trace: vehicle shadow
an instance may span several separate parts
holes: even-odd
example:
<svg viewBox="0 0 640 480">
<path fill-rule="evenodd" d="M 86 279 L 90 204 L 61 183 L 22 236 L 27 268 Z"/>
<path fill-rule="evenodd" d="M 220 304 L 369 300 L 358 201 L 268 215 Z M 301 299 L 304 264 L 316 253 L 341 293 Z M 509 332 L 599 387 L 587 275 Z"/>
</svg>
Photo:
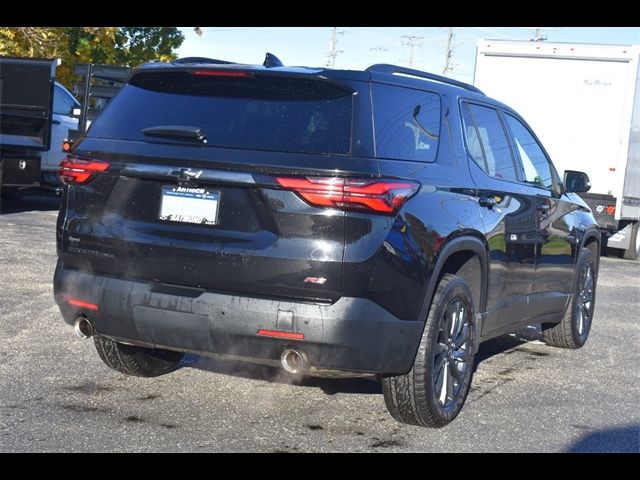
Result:
<svg viewBox="0 0 640 480">
<path fill-rule="evenodd" d="M 36 193 L 27 193 L 18 198 L 2 198 L 0 201 L 0 213 L 4 214 L 15 213 L 19 213 L 29 211 L 50 211 L 59 210 L 61 203 L 61 196 L 46 192 L 38 192 Z"/>
<path fill-rule="evenodd" d="M 276 383 L 295 385 L 301 387 L 320 388 L 326 395 L 333 395 L 337 393 L 372 394 L 382 394 L 381 386 L 374 375 L 364 375 L 345 378 L 338 375 L 333 377 L 328 373 L 320 377 L 297 376 L 289 374 L 280 368 L 217 357 L 200 356 L 191 354 L 186 354 L 182 362 L 182 367 L 193 368 L 214 373 Z"/>
<path fill-rule="evenodd" d="M 590 452 L 623 453 L 640 453 L 640 424 L 631 424 L 631 425 L 609 428 L 595 431 L 585 434 L 565 451 L 569 452 L 582 452 L 586 453 Z M 586 430 L 591 428 L 583 425 L 573 425 L 574 428 Z"/>
<path fill-rule="evenodd" d="M 478 351 L 475 356 L 473 369 L 474 374 L 480 363 L 498 354 L 503 353 L 516 348 L 529 342 L 528 339 L 524 339 L 519 337 L 515 337 L 511 335 L 504 335 L 486 341 L 481 344 Z"/>
</svg>

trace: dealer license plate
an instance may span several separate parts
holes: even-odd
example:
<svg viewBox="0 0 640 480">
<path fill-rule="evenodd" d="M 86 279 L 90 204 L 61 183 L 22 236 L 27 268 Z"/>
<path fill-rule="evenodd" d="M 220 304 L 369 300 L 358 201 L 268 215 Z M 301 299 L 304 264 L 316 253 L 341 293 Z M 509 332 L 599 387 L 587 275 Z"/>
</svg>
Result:
<svg viewBox="0 0 640 480">
<path fill-rule="evenodd" d="M 162 189 L 162 198 L 159 218 L 166 221 L 196 224 L 213 225 L 217 224 L 220 196 L 220 192 L 211 190 L 204 188 L 195 188 L 175 186 L 164 186 Z"/>
</svg>

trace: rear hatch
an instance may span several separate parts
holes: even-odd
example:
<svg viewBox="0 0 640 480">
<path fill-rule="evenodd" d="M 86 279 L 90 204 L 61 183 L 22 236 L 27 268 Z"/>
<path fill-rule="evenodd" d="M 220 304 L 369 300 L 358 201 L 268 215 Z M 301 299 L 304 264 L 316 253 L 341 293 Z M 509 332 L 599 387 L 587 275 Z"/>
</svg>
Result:
<svg viewBox="0 0 640 480">
<path fill-rule="evenodd" d="M 187 294 L 210 290 L 235 294 L 333 302 L 341 295 L 341 266 L 345 240 L 344 211 L 311 204 L 295 191 L 297 182 L 341 175 L 356 168 L 361 176 L 374 176 L 377 169 L 371 160 L 352 157 L 352 125 L 357 95 L 353 86 L 361 82 L 342 83 L 308 75 L 290 75 L 238 69 L 180 69 L 142 71 L 134 75 L 90 128 L 85 139 L 78 143 L 63 172 L 69 185 L 60 219 L 62 226 L 59 245 L 65 266 L 149 282 L 153 290 Z"/>
<path fill-rule="evenodd" d="M 27 149 L 41 151 L 47 151 L 50 145 L 53 92 L 56 64 L 56 60 L 40 60 L 13 58 L 0 58 L 0 146 L 2 150 L 17 149 Z"/>
</svg>

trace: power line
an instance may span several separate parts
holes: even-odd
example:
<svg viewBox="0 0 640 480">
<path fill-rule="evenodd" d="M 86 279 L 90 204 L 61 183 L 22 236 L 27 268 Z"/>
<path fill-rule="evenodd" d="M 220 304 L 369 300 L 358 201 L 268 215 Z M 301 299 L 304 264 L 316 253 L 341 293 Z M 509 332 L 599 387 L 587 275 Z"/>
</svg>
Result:
<svg viewBox="0 0 640 480">
<path fill-rule="evenodd" d="M 371 51 L 375 52 L 375 58 L 378 59 L 381 57 L 382 53 L 387 51 L 388 49 L 389 48 L 379 47 L 373 47 L 368 49 Z"/>
</svg>

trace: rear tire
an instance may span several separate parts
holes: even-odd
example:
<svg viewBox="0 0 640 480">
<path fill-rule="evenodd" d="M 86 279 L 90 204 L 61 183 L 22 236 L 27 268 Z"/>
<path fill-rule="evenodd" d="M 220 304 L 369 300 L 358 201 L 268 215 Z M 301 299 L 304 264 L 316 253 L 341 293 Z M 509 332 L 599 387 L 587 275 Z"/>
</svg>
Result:
<svg viewBox="0 0 640 480">
<path fill-rule="evenodd" d="M 589 248 L 582 248 L 576 266 L 571 302 L 561 322 L 554 326 L 543 330 L 543 339 L 546 344 L 556 347 L 574 349 L 580 348 L 585 344 L 589 334 L 593 317 L 597 279 L 597 268 L 593 253 Z"/>
<path fill-rule="evenodd" d="M 94 336 L 94 342 L 99 355 L 103 362 L 109 367 L 117 371 L 131 376 L 150 377 L 154 377 L 170 373 L 177 368 L 184 355 L 184 353 L 159 349 L 153 349 L 123 344 L 102 336 Z"/>
<path fill-rule="evenodd" d="M 382 384 L 385 401 L 390 414 L 399 422 L 426 427 L 441 427 L 451 422 L 459 413 L 467 396 L 472 377 L 474 353 L 474 302 L 470 288 L 464 280 L 451 274 L 445 274 L 441 280 L 435 293 L 412 369 L 407 374 L 383 377 Z"/>
</svg>

